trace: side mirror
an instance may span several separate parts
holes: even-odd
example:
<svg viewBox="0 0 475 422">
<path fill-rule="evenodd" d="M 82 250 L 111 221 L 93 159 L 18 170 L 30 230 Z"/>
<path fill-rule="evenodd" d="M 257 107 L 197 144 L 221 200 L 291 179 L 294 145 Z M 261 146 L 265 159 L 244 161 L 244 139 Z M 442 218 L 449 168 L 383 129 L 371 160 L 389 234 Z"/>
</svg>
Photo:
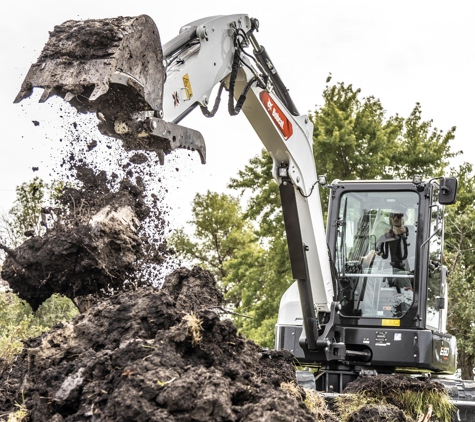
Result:
<svg viewBox="0 0 475 422">
<path fill-rule="evenodd" d="M 457 189 L 458 182 L 456 178 L 450 177 L 442 177 L 440 183 L 439 203 L 443 205 L 449 205 L 455 203 L 456 199 Z"/>
</svg>

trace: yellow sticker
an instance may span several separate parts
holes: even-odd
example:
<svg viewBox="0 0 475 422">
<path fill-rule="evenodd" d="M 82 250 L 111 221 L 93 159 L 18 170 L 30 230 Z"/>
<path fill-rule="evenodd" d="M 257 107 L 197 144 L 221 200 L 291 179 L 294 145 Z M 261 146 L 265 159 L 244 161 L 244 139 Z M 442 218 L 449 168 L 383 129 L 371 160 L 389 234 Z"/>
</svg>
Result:
<svg viewBox="0 0 475 422">
<path fill-rule="evenodd" d="M 185 74 L 182 79 L 183 79 L 183 83 L 185 88 L 185 93 L 187 100 L 191 100 L 190 99 L 193 95 L 193 93 L 190 80 L 188 74 Z"/>
<path fill-rule="evenodd" d="M 398 319 L 382 319 L 382 326 L 400 326 L 400 320 Z"/>
</svg>

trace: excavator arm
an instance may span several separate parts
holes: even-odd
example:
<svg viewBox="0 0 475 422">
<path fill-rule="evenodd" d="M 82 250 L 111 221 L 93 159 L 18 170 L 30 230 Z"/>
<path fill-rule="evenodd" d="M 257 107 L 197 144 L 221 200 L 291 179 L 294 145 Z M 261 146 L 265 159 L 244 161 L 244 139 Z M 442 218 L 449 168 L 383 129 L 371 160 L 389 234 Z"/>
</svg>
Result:
<svg viewBox="0 0 475 422">
<path fill-rule="evenodd" d="M 83 21 L 68 21 L 56 27 L 37 62 L 31 66 L 15 102 L 19 102 L 30 95 L 34 87 L 44 88 L 41 102 L 53 95 L 60 95 L 80 112 L 95 112 L 99 120 L 99 129 L 103 134 L 121 139 L 127 149 L 155 150 L 162 158 L 176 147 L 197 150 L 205 163 L 205 145 L 201 133 L 177 124 L 198 106 L 206 117 L 211 117 L 216 113 L 224 90 L 228 92 L 228 110 L 231 115 L 244 113 L 273 159 L 273 177 L 279 183 L 293 275 L 298 284 L 304 329 L 300 343 L 311 350 L 330 347 L 332 318 L 336 313 L 333 283 L 324 227 L 312 146 L 313 125 L 306 115 L 300 115 L 267 52 L 256 40 L 259 22 L 243 14 L 200 19 L 182 27 L 178 36 L 162 46 L 156 25 L 149 16 Z M 218 96 L 210 111 L 210 95 L 218 85 Z M 326 320 L 326 330 L 321 328 L 323 314 Z"/>
<path fill-rule="evenodd" d="M 293 276 L 297 281 L 304 327 L 303 346 L 312 350 L 330 346 L 329 329 L 321 333 L 319 315 L 329 315 L 335 306 L 333 284 L 327 248 L 312 144 L 313 126 L 306 115 L 300 115 L 267 52 L 257 41 L 255 34 L 260 23 L 244 14 L 203 19 L 189 24 L 182 28 L 180 36 L 196 30 L 199 46 L 183 47 L 182 53 L 169 56 L 169 45 L 181 44 L 173 40 L 164 46 L 164 54 L 172 64 L 168 66 L 164 98 L 165 117 L 171 116 L 177 122 L 198 104 L 206 116 L 212 117 L 218 108 L 223 87 L 229 94 L 227 107 L 230 115 L 236 115 L 242 110 L 273 159 L 273 176 L 279 185 L 281 196 Z M 220 88 L 213 109 L 209 111 L 211 90 L 219 84 Z M 178 96 L 179 104 L 173 103 Z"/>
</svg>

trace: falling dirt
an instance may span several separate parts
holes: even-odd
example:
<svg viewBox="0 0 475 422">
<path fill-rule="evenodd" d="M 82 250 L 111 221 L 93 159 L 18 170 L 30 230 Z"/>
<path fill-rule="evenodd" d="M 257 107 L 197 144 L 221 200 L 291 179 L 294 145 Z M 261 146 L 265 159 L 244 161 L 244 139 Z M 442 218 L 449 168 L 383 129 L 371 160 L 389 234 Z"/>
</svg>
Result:
<svg viewBox="0 0 475 422">
<path fill-rule="evenodd" d="M 62 294 L 74 300 L 75 297 L 107 292 L 123 288 L 126 281 L 136 283 L 135 271 L 139 262 L 143 262 L 145 253 L 143 242 L 138 235 L 139 224 L 151 213 L 143 200 L 143 188 L 140 178 L 134 184 L 126 179 L 121 182 L 117 192 L 111 192 L 107 186 L 106 172 L 96 174 L 90 169 L 78 166 L 76 174 L 77 180 L 83 185 L 78 188 L 67 187 L 58 199 L 59 207 L 54 209 L 43 209 L 43 216 L 55 220 L 51 228 L 48 228 L 43 236 L 33 236 L 9 254 L 4 263 L 1 277 L 9 283 L 12 290 L 29 303 L 34 310 L 54 293 Z"/>
</svg>

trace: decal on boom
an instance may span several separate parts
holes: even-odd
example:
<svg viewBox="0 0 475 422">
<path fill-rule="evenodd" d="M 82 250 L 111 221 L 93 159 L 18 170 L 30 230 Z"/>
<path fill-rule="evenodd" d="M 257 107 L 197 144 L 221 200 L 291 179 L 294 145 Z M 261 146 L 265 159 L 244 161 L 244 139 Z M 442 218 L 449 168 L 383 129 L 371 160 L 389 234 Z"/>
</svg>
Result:
<svg viewBox="0 0 475 422">
<path fill-rule="evenodd" d="M 289 139 L 292 136 L 293 132 L 292 124 L 275 102 L 270 96 L 268 92 L 262 91 L 260 94 L 260 99 L 269 115 L 279 129 L 283 136 L 285 140 Z"/>
</svg>

